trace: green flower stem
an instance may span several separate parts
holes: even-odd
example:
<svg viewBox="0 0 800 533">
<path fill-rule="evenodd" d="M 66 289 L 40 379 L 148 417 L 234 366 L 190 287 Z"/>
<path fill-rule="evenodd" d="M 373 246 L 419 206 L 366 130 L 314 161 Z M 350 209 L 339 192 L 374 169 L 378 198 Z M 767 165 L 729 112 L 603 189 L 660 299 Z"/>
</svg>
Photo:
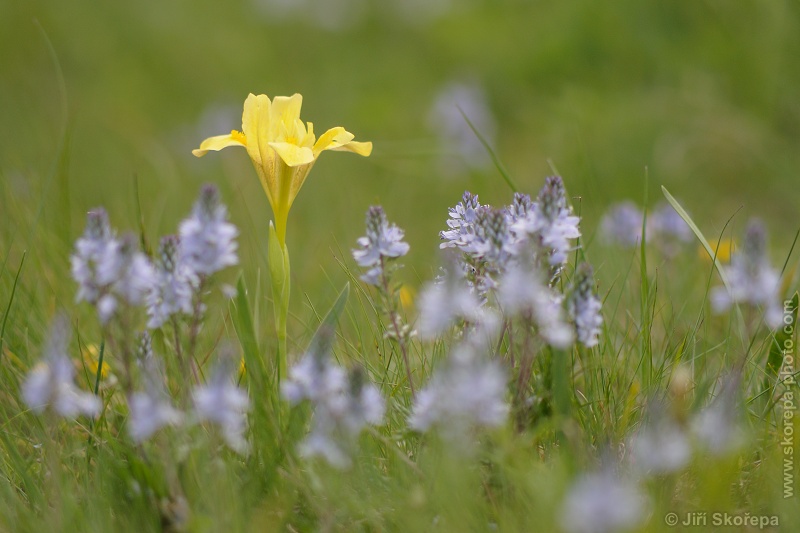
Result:
<svg viewBox="0 0 800 533">
<path fill-rule="evenodd" d="M 275 368 L 278 384 L 286 377 L 287 367 L 287 326 L 290 290 L 290 266 L 288 249 L 277 233 L 274 225 L 270 222 L 268 250 L 268 256 L 272 287 L 273 304 L 278 342 L 278 350 L 276 355 Z"/>
</svg>

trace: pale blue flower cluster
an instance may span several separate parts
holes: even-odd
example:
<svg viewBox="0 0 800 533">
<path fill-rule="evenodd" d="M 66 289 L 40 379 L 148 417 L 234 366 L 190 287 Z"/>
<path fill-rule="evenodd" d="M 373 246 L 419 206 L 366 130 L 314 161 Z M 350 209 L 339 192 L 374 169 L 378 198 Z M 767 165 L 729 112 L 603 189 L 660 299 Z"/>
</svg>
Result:
<svg viewBox="0 0 800 533">
<path fill-rule="evenodd" d="M 312 402 L 313 410 L 312 430 L 300 446 L 301 453 L 306 456 L 320 456 L 333 466 L 346 469 L 351 463 L 350 457 L 357 437 L 367 425 L 378 425 L 382 423 L 385 409 L 384 401 L 377 388 L 367 380 L 363 370 L 355 369 L 348 373 L 333 361 L 331 351 L 332 331 L 322 330 L 318 335 L 318 342 L 314 342 L 298 363 L 289 370 L 289 379 L 281 383 L 281 394 L 292 406 L 304 401 Z"/>
<path fill-rule="evenodd" d="M 577 310 L 582 311 L 572 327 L 568 322 L 564 309 L 564 296 L 553 289 L 554 282 L 567 260 L 568 254 L 575 249 L 574 240 L 580 237 L 579 220 L 568 204 L 564 184 L 559 176 L 548 177 L 535 202 L 526 194 L 516 192 L 510 205 L 498 210 L 481 204 L 477 195 L 465 191 L 461 202 L 449 209 L 448 230 L 440 232 L 441 248 L 460 250 L 459 265 L 464 283 L 431 284 L 421 293 L 419 331 L 425 337 L 441 334 L 455 317 L 468 322 L 476 320 L 475 302 L 482 306 L 493 299 L 508 318 L 523 313 L 534 320 L 542 337 L 551 345 L 565 348 L 573 343 L 578 326 L 583 339 L 591 343 L 590 337 L 596 334 L 599 300 L 580 300 Z M 446 280 L 459 279 L 452 272 Z"/>
<path fill-rule="evenodd" d="M 654 476 L 675 475 L 688 467 L 694 454 L 700 452 L 715 456 L 725 456 L 737 451 L 745 441 L 746 434 L 738 419 L 743 411 L 737 399 L 742 375 L 740 369 L 720 380 L 720 392 L 710 404 L 687 420 L 675 411 L 676 406 L 661 399 L 654 399 L 648 407 L 648 415 L 645 422 L 627 441 L 625 460 L 614 467 L 607 459 L 605 468 L 598 472 L 581 475 L 566 494 L 561 507 L 561 525 L 569 533 L 624 531 L 634 529 L 644 521 L 647 513 L 648 501 L 641 495 L 645 492 L 641 484 Z M 672 391 L 682 395 L 691 389 L 691 376 L 677 371 L 672 379 L 681 383 Z"/>
<path fill-rule="evenodd" d="M 168 392 L 164 384 L 162 368 L 152 350 L 152 341 L 149 333 L 145 332 L 140 339 L 138 358 L 144 389 L 143 391 L 134 392 L 129 399 L 128 431 L 133 441 L 138 443 L 147 440 L 160 429 L 166 426 L 181 424 L 183 420 L 183 414 L 173 406 Z"/>
<path fill-rule="evenodd" d="M 77 240 L 75 251 L 71 256 L 72 274 L 78 285 L 77 301 L 87 301 L 96 307 L 100 321 L 105 324 L 118 312 L 121 302 L 133 305 L 141 304 L 155 283 L 155 275 L 154 270 L 147 257 L 138 250 L 136 238 L 131 234 L 126 234 L 120 239 L 115 236 L 109 226 L 107 213 L 101 208 L 89 212 L 87 219 L 87 227 L 82 237 Z"/>
<path fill-rule="evenodd" d="M 418 431 L 427 431 L 435 427 L 450 441 L 466 444 L 470 429 L 477 427 L 490 428 L 502 426 L 508 417 L 509 406 L 505 399 L 508 379 L 506 372 L 499 362 L 486 357 L 479 339 L 467 339 L 453 351 L 441 367 L 437 369 L 432 379 L 416 398 L 408 425 Z M 487 333 L 479 328 L 473 336 Z"/>
<path fill-rule="evenodd" d="M 379 285 L 385 270 L 387 260 L 395 259 L 407 255 L 410 246 L 402 240 L 404 236 L 404 231 L 394 224 L 389 224 L 385 212 L 381 206 L 371 206 L 367 212 L 366 217 L 366 236 L 361 237 L 356 241 L 361 248 L 351 251 L 357 265 L 370 269 L 360 278 L 365 282 L 371 285 Z"/>
<path fill-rule="evenodd" d="M 737 450 L 745 441 L 745 433 L 737 421 L 738 413 L 736 403 L 730 398 L 723 394 L 715 400 L 707 407 L 692 417 L 688 422 L 678 421 L 662 408 L 651 415 L 650 420 L 630 438 L 631 459 L 635 467 L 643 474 L 653 474 L 657 475 L 678 472 L 688 465 L 693 453 L 697 451 L 706 452 L 714 456 L 724 456 Z"/>
<path fill-rule="evenodd" d="M 137 239 L 130 233 L 118 239 L 110 227 L 106 211 L 101 208 L 88 212 L 86 231 L 77 241 L 71 259 L 73 277 L 78 284 L 77 301 L 88 301 L 96 307 L 101 323 L 106 324 L 120 310 L 120 302 L 134 306 L 146 303 L 149 329 L 159 328 L 176 314 L 188 315 L 203 307 L 195 307 L 198 289 L 206 277 L 238 262 L 236 237 L 238 232 L 235 226 L 227 221 L 227 210 L 220 200 L 218 190 L 213 185 L 206 185 L 202 189 L 191 215 L 180 223 L 180 236 L 169 236 L 162 239 L 155 263 L 138 250 Z"/>
<path fill-rule="evenodd" d="M 693 240 L 693 233 L 688 225 L 672 206 L 666 203 L 660 203 L 648 214 L 645 224 L 644 213 L 636 204 L 630 201 L 623 201 L 611 206 L 603 217 L 601 223 L 601 235 L 606 242 L 626 247 L 633 247 L 641 244 L 643 228 L 648 242 L 654 242 L 659 249 L 666 255 L 670 256 L 675 254 L 681 246 Z"/>
<path fill-rule="evenodd" d="M 703 450 L 713 455 L 722 456 L 735 452 L 746 442 L 747 436 L 744 428 L 741 424 L 742 404 L 739 398 L 739 388 L 741 384 L 741 371 L 723 377 L 718 384 L 720 390 L 711 402 L 694 417 L 690 424 L 690 432 Z"/>
<path fill-rule="evenodd" d="M 71 267 L 72 275 L 78 284 L 77 302 L 86 301 L 96 305 L 103 292 L 113 281 L 111 277 L 111 263 L 115 263 L 118 244 L 111 230 L 107 213 L 102 207 L 89 212 L 87 216 L 87 224 L 83 235 L 76 241 L 75 252 L 71 257 Z"/>
<path fill-rule="evenodd" d="M 671 205 L 661 202 L 650 214 L 647 221 L 647 229 L 648 233 L 665 241 L 674 240 L 680 242 L 689 242 L 693 240 L 693 234 L 691 229 L 680 215 Z"/>
<path fill-rule="evenodd" d="M 763 309 L 766 324 L 771 328 L 779 327 L 783 319 L 783 311 L 780 300 L 780 277 L 777 271 L 771 266 L 767 252 L 767 240 L 766 229 L 761 221 L 754 219 L 748 223 L 741 248 L 732 254 L 730 265 L 725 270 L 728 280 L 728 287 L 715 287 L 710 295 L 713 309 L 719 313 L 725 312 L 733 305 L 739 303 Z"/>
<path fill-rule="evenodd" d="M 227 208 L 221 203 L 218 190 L 214 185 L 204 185 L 199 197 L 193 208 L 191 216 L 181 222 L 179 227 L 180 245 L 180 257 L 188 269 L 199 276 L 207 276 L 238 263 L 236 238 L 238 234 L 237 228 L 227 221 Z"/>
<path fill-rule="evenodd" d="M 519 263 L 511 266 L 500 280 L 497 299 L 505 314 L 509 316 L 524 314 L 531 317 L 536 324 L 540 335 L 549 344 L 558 348 L 565 349 L 573 344 L 575 336 L 572 326 L 568 322 L 563 306 L 563 296 L 545 283 L 539 271 L 529 265 Z"/>
<path fill-rule="evenodd" d="M 418 302 L 420 316 L 419 321 L 419 334 L 424 339 L 432 339 L 442 334 L 458 320 L 463 320 L 471 323 L 478 322 L 484 313 L 480 301 L 474 292 L 469 287 L 461 269 L 456 265 L 452 263 L 444 269 L 444 273 L 437 282 L 429 284 L 421 293 Z"/>
<path fill-rule="evenodd" d="M 75 371 L 72 362 L 67 354 L 67 349 L 69 338 L 69 324 L 65 316 L 58 316 L 51 327 L 44 351 L 43 360 L 31 370 L 22 386 L 22 396 L 26 404 L 35 412 L 40 413 L 49 410 L 65 418 L 73 419 L 82 414 L 93 417 L 100 413 L 102 403 L 97 396 L 79 389 L 74 384 Z"/>
<path fill-rule="evenodd" d="M 172 316 L 179 313 L 189 316 L 192 312 L 195 293 L 199 285 L 199 276 L 182 259 L 180 241 L 177 236 L 167 236 L 161 239 L 156 264 L 156 280 L 152 289 L 147 296 L 147 307 L 149 319 L 147 326 L 152 329 L 159 328 Z"/>
<path fill-rule="evenodd" d="M 635 483 L 607 467 L 601 471 L 582 475 L 569 490 L 561 507 L 561 526 L 569 533 L 611 533 L 632 530 L 641 525 L 646 519 L 649 503 Z"/>
<path fill-rule="evenodd" d="M 173 406 L 169 393 L 164 383 L 163 371 L 158 359 L 153 354 L 149 334 L 144 332 L 139 351 L 139 363 L 141 379 L 144 385 L 144 390 L 134 392 L 128 400 L 129 411 L 128 430 L 134 442 L 142 442 L 152 437 L 156 432 L 165 427 L 206 422 L 210 422 L 219 426 L 222 438 L 229 447 L 238 453 L 246 454 L 249 448 L 245 435 L 247 427 L 247 414 L 250 404 L 247 393 L 234 383 L 231 368 L 231 355 L 223 351 L 220 357 L 222 361 L 213 372 L 210 380 L 204 384 L 199 384 L 191 391 L 192 409 L 187 415 Z"/>
<path fill-rule="evenodd" d="M 232 369 L 232 357 L 228 354 L 223 354 L 222 360 L 214 371 L 210 380 L 205 384 L 195 387 L 192 393 L 195 420 L 199 422 L 207 421 L 216 424 L 220 429 L 224 441 L 230 448 L 239 453 L 244 454 L 248 452 L 249 446 L 245 436 L 247 425 L 247 416 L 250 406 L 250 401 L 247 393 L 236 385 Z"/>
<path fill-rule="evenodd" d="M 487 206 L 478 210 L 474 228 L 474 234 L 462 249 L 476 260 L 488 266 L 491 272 L 499 272 L 515 254 L 515 242 L 509 228 L 505 209 L 492 209 Z"/>
<path fill-rule="evenodd" d="M 649 407 L 648 412 L 649 416 L 647 421 L 630 439 L 631 458 L 635 467 L 642 473 L 665 474 L 679 471 L 687 465 L 691 457 L 692 448 L 688 433 L 683 426 L 669 411 L 669 406 L 663 401 L 653 401 Z"/>
<path fill-rule="evenodd" d="M 549 177 L 534 202 L 527 194 L 516 193 L 511 204 L 501 209 L 481 204 L 477 195 L 465 191 L 461 201 L 449 210 L 448 229 L 440 233 L 440 248 L 460 252 L 438 279 L 424 287 L 418 299 L 420 338 L 430 340 L 444 334 L 455 325 L 462 325 L 456 332 L 463 339 L 416 398 L 409 423 L 412 428 L 423 432 L 437 426 L 445 435 L 466 435 L 471 427 L 497 427 L 506 421 L 509 408 L 506 402 L 507 380 L 504 368 L 490 357 L 501 331 L 511 331 L 513 321 L 519 320 L 526 334 L 531 333 L 552 347 L 568 349 L 576 339 L 590 346 L 596 344 L 602 318 L 589 271 L 582 270 L 567 302 L 555 282 L 580 236 L 579 219 L 569 206 L 564 185 L 560 177 Z"/>
<path fill-rule="evenodd" d="M 481 298 L 485 299 L 489 291 L 496 288 L 498 277 L 513 263 L 521 257 L 526 261 L 532 257 L 539 268 L 549 264 L 550 276 L 555 276 L 566 261 L 568 255 L 574 248 L 574 240 L 580 237 L 579 217 L 575 216 L 567 202 L 566 193 L 561 177 L 548 177 L 535 202 L 527 195 L 516 192 L 512 204 L 501 209 L 495 209 L 480 204 L 477 196 L 466 191 L 461 202 L 449 210 L 450 217 L 447 222 L 449 229 L 439 233 L 443 241 L 440 248 L 456 248 L 462 252 L 462 262 L 469 281 Z"/>
<path fill-rule="evenodd" d="M 613 205 L 607 210 L 601 221 L 601 234 L 606 242 L 617 244 L 626 247 L 632 247 L 637 245 L 641 242 L 644 220 L 644 216 L 640 208 L 634 203 L 630 201 L 624 201 Z"/>
<path fill-rule="evenodd" d="M 601 313 L 602 304 L 595 292 L 593 269 L 588 263 L 582 263 L 577 270 L 573 279 L 571 293 L 567 301 L 567 311 L 575 326 L 578 341 L 586 347 L 592 347 L 598 345 L 603 319 Z"/>
<path fill-rule="evenodd" d="M 677 473 L 688 467 L 694 454 L 708 454 L 712 456 L 725 456 L 737 451 L 746 440 L 746 434 L 739 420 L 743 408 L 737 398 L 741 381 L 741 370 L 737 370 L 721 379 L 719 383 L 720 390 L 708 406 L 688 418 L 682 411 L 683 400 L 678 400 L 678 405 L 655 397 L 648 406 L 645 422 L 628 440 L 629 459 L 637 474 L 642 477 Z M 685 395 L 692 387 L 690 370 L 680 368 L 674 372 L 670 389 L 680 397 Z"/>
<path fill-rule="evenodd" d="M 138 249 L 137 240 L 131 233 L 118 239 L 110 227 L 106 210 L 98 209 L 89 212 L 85 233 L 78 240 L 71 258 L 73 278 L 78 282 L 78 301 L 87 301 L 96 307 L 102 325 L 106 325 L 123 310 L 144 304 L 147 311 L 147 329 L 158 329 L 177 316 L 193 315 L 198 322 L 204 309 L 201 292 L 209 277 L 226 267 L 237 264 L 237 228 L 227 220 L 227 209 L 221 202 L 218 190 L 211 184 L 202 188 L 190 215 L 179 224 L 179 234 L 165 237 L 161 240 L 156 259 L 152 261 Z M 163 427 L 180 425 L 188 417 L 172 405 L 164 380 L 161 366 L 153 354 L 150 336 L 145 332 L 138 350 L 139 374 L 144 389 L 133 391 L 132 361 L 126 361 L 126 393 L 129 411 L 128 430 L 133 441 L 138 443 L 147 440 Z M 191 392 L 193 410 L 188 420 L 192 422 L 208 421 L 219 425 L 226 444 L 237 452 L 246 453 L 246 416 L 249 405 L 247 394 L 233 383 L 229 372 L 218 370 L 208 383 L 197 385 Z M 64 384 L 71 375 L 67 370 L 68 359 L 62 357 L 32 372 L 27 397 L 36 404 L 53 403 L 58 411 L 66 413 L 95 410 L 94 396 L 91 402 Z M 124 328 L 131 328 L 129 319 L 118 323 Z M 180 343 L 178 325 L 176 321 L 175 339 Z M 129 357 L 130 351 L 123 347 L 122 358 Z M 193 325 L 190 335 L 195 336 L 198 329 Z M 184 371 L 196 363 L 190 359 Z M 179 358 L 181 346 L 176 346 Z"/>
<path fill-rule="evenodd" d="M 535 209 L 535 204 L 531 199 L 531 197 L 527 194 L 516 192 L 514 195 L 512 203 L 506 209 L 509 226 L 511 226 L 520 220 L 525 218 Z"/>
<path fill-rule="evenodd" d="M 475 234 L 475 227 L 477 220 L 479 209 L 482 207 L 477 196 L 467 191 L 463 194 L 462 201 L 449 209 L 449 218 L 446 223 L 450 229 L 446 230 L 440 232 L 440 237 L 444 242 L 440 244 L 440 248 L 456 248 L 463 249 L 468 246 Z"/>
<path fill-rule="evenodd" d="M 565 262 L 570 251 L 574 248 L 572 242 L 581 236 L 579 228 L 580 218 L 574 215 L 571 208 L 567 202 L 566 192 L 563 181 L 559 176 L 552 176 L 547 178 L 537 198 L 525 215 L 517 220 L 513 228 L 518 237 L 538 240 L 538 244 L 547 251 L 548 263 L 558 271 Z"/>
</svg>

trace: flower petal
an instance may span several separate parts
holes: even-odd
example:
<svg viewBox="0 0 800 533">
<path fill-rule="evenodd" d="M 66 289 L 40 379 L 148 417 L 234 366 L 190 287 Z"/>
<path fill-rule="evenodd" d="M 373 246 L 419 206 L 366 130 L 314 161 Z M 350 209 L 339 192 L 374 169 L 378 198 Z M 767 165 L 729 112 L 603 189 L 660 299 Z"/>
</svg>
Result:
<svg viewBox="0 0 800 533">
<path fill-rule="evenodd" d="M 319 138 L 314 145 L 314 153 L 318 154 L 325 150 L 330 149 L 336 146 L 352 141 L 354 135 L 348 132 L 342 127 L 335 127 L 328 130 L 322 135 Z"/>
<path fill-rule="evenodd" d="M 364 156 L 370 156 L 372 149 L 372 142 L 359 142 L 353 141 L 354 135 L 341 127 L 336 127 L 328 130 L 319 138 L 314 146 L 314 152 L 316 156 L 324 150 L 349 151 Z"/>
<path fill-rule="evenodd" d="M 271 103 L 267 95 L 257 95 L 249 94 L 244 104 L 242 119 L 242 130 L 248 141 L 247 147 L 249 156 L 257 166 L 263 167 L 271 163 L 271 151 L 267 144 L 270 140 L 269 132 L 270 126 Z"/>
<path fill-rule="evenodd" d="M 310 148 L 298 146 L 292 143 L 280 142 L 271 142 L 269 144 L 281 158 L 287 166 L 294 167 L 311 163 L 315 160 L 314 153 Z"/>
<path fill-rule="evenodd" d="M 230 146 L 245 146 L 247 145 L 240 140 L 244 137 L 240 134 L 236 135 L 232 134 L 222 135 L 210 137 L 204 140 L 201 144 L 199 148 L 192 151 L 193 155 L 197 157 L 202 157 L 209 151 L 217 151 Z"/>
<path fill-rule="evenodd" d="M 278 125 L 282 123 L 288 128 L 292 126 L 296 120 L 299 120 L 302 104 L 302 95 L 296 93 L 290 97 L 277 96 L 272 100 L 271 119 L 273 122 L 271 133 L 274 135 L 273 140 L 277 135 L 277 131 Z"/>
<path fill-rule="evenodd" d="M 337 151 L 348 151 L 354 153 L 367 157 L 371 154 L 372 150 L 372 142 L 360 142 L 353 141 L 337 146 L 331 146 L 329 149 Z"/>
</svg>

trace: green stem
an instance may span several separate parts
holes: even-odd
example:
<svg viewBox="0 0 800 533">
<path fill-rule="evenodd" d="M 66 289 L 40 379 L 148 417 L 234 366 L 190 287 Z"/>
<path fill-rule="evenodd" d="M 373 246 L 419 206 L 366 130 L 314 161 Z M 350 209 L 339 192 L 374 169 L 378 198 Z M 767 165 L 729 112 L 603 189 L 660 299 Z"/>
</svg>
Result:
<svg viewBox="0 0 800 533">
<path fill-rule="evenodd" d="M 278 341 L 278 350 L 276 362 L 276 367 L 278 379 L 278 384 L 286 378 L 287 368 L 287 329 L 288 307 L 288 297 L 285 299 L 279 294 L 280 301 L 275 304 L 280 307 L 276 313 L 276 326 Z M 288 296 L 288 290 L 286 295 Z"/>
<path fill-rule="evenodd" d="M 279 385 L 281 380 L 285 379 L 287 370 L 287 327 L 290 291 L 290 265 L 288 249 L 273 225 L 270 224 L 268 251 L 269 267 L 271 276 L 273 301 L 276 327 L 276 334 L 278 338 L 278 350 L 275 363 L 276 377 Z"/>
</svg>

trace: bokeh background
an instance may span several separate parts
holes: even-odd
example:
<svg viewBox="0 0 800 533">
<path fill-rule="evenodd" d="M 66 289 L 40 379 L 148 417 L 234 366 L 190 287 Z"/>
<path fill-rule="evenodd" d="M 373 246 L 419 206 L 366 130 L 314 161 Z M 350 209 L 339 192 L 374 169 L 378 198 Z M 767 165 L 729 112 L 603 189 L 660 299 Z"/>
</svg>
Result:
<svg viewBox="0 0 800 533">
<path fill-rule="evenodd" d="M 230 150 L 198 160 L 189 153 L 203 138 L 240 127 L 241 107 L 247 92 L 304 96 L 303 118 L 322 130 L 339 124 L 375 146 L 372 158 L 326 152 L 317 164 L 292 210 L 288 240 L 299 293 L 327 284 L 339 268 L 334 256 L 346 257 L 363 229 L 363 215 L 370 204 L 383 203 L 390 218 L 406 230 L 412 249 L 405 274 L 413 284 L 430 277 L 437 263 L 437 232 L 445 227 L 446 209 L 468 188 L 490 203 L 507 204 L 512 194 L 455 107 L 460 105 L 495 148 L 505 167 L 523 191 L 535 194 L 555 166 L 562 175 L 582 215 L 589 248 L 599 246 L 591 237 L 601 215 L 612 202 L 628 199 L 643 203 L 647 181 L 651 207 L 660 199 L 662 183 L 681 200 L 703 229 L 714 236 L 732 215 L 738 228 L 752 214 L 765 218 L 773 234 L 773 247 L 785 253 L 798 226 L 800 139 L 800 5 L 796 1 L 640 0 L 547 2 L 532 0 L 190 0 L 129 2 L 0 0 L 0 178 L 2 182 L 2 254 L 14 266 L 23 250 L 48 249 L 54 287 L 68 275 L 67 256 L 88 209 L 105 204 L 116 228 L 138 229 L 140 220 L 149 239 L 174 231 L 205 181 L 220 185 L 235 222 L 244 228 L 241 245 L 246 270 L 265 269 L 269 207 L 244 151 Z M 73 288 L 66 282 L 64 301 L 69 305 Z"/>
</svg>

